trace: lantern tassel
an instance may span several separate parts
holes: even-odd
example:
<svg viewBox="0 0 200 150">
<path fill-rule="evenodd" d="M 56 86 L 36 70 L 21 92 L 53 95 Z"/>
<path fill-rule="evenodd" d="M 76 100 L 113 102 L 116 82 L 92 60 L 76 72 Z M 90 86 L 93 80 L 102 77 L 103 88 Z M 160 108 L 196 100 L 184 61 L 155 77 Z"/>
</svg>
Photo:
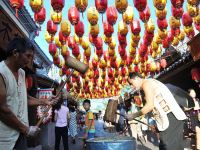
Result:
<svg viewBox="0 0 200 150">
<path fill-rule="evenodd" d="M 15 9 L 15 15 L 18 19 L 19 18 L 18 15 L 18 9 Z"/>
</svg>

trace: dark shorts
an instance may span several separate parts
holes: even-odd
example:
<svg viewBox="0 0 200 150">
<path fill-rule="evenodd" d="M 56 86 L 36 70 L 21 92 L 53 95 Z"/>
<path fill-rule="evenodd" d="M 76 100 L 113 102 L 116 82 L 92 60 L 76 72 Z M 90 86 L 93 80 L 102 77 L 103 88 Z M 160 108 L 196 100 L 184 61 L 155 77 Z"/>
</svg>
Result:
<svg viewBox="0 0 200 150">
<path fill-rule="evenodd" d="M 162 131 L 158 134 L 160 134 L 160 139 L 159 150 L 182 150 L 184 149 L 183 145 L 184 145 L 183 135 L 183 131 L 184 121 L 177 120 L 173 114 L 171 113 L 170 113 L 167 115 L 169 120 L 169 127 L 164 131 Z"/>
<path fill-rule="evenodd" d="M 20 134 L 18 140 L 17 139 L 16 143 L 14 147 L 14 150 L 27 150 L 27 140 L 26 136 L 25 136 L 22 134 Z"/>
</svg>

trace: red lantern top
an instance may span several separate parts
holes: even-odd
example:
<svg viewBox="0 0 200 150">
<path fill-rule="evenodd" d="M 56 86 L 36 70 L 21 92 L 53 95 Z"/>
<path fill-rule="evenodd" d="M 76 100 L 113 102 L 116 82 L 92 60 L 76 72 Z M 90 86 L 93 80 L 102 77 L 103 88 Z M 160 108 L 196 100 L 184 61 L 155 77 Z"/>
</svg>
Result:
<svg viewBox="0 0 200 150">
<path fill-rule="evenodd" d="M 47 30 L 49 34 L 54 35 L 55 35 L 55 34 L 57 31 L 57 25 L 52 22 L 54 21 L 50 20 L 47 22 Z"/>
<path fill-rule="evenodd" d="M 131 30 L 133 34 L 138 35 L 139 35 L 139 34 L 141 30 L 140 24 L 139 20 L 133 20 L 133 22 L 131 24 Z"/>
<path fill-rule="evenodd" d="M 79 21 L 80 16 L 79 12 L 75 6 L 73 6 L 69 8 L 68 13 L 68 18 L 72 25 L 74 25 L 78 23 Z"/>
<path fill-rule="evenodd" d="M 80 37 L 82 37 L 84 33 L 84 25 L 82 21 L 79 21 L 75 26 L 75 33 Z"/>
<path fill-rule="evenodd" d="M 134 0 L 134 5 L 138 11 L 144 11 L 144 9 L 145 9 L 147 4 L 147 0 Z"/>
<path fill-rule="evenodd" d="M 111 23 L 109 24 L 114 25 L 116 23 L 118 16 L 116 8 L 113 6 L 111 6 L 107 8 L 106 13 L 108 23 Z"/>
<path fill-rule="evenodd" d="M 147 6 L 144 11 L 139 12 L 140 18 L 145 24 L 149 19 L 151 14 L 150 15 L 150 10 L 148 6 Z"/>
<path fill-rule="evenodd" d="M 107 0 L 95 0 L 95 4 L 96 8 L 97 9 L 99 13 L 104 13 L 106 11 L 107 7 Z"/>
<path fill-rule="evenodd" d="M 51 6 L 53 7 L 54 11 L 58 13 L 61 12 L 65 4 L 65 0 L 51 0 Z"/>
<path fill-rule="evenodd" d="M 106 37 L 111 37 L 114 31 L 114 30 L 113 26 L 108 23 L 109 22 L 104 22 L 103 25 L 104 31 L 104 35 L 105 33 Z"/>
<path fill-rule="evenodd" d="M 39 12 L 34 14 L 34 18 L 37 23 L 41 24 L 45 21 L 46 17 L 46 11 L 44 7 L 42 7 L 42 8 Z"/>
</svg>

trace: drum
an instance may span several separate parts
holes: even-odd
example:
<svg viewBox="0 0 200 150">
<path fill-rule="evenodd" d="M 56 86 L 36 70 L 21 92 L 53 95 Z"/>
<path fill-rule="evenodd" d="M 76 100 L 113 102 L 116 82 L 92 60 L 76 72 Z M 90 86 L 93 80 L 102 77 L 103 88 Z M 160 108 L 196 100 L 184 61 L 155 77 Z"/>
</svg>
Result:
<svg viewBox="0 0 200 150">
<path fill-rule="evenodd" d="M 117 109 L 118 103 L 118 101 L 116 100 L 110 99 L 108 102 L 105 112 L 104 119 L 104 121 L 108 122 L 115 123 L 116 119 L 117 114 L 116 116 Z"/>
<path fill-rule="evenodd" d="M 117 136 L 113 136 L 115 137 L 110 137 L 96 138 L 87 140 L 86 143 L 87 150 L 136 150 L 136 142 L 135 138 L 131 137 Z"/>
</svg>

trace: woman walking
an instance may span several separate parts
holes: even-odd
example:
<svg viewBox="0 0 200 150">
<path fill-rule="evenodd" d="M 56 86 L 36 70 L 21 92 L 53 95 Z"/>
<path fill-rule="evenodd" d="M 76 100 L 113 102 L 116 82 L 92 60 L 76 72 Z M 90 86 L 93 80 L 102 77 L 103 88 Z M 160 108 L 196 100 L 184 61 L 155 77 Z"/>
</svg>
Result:
<svg viewBox="0 0 200 150">
<path fill-rule="evenodd" d="M 75 108 L 75 107 L 70 104 L 69 104 L 68 108 L 69 106 L 70 117 L 69 124 L 69 128 L 70 134 L 72 138 L 72 143 L 75 144 L 76 143 L 75 138 L 77 134 L 77 114 Z"/>
<path fill-rule="evenodd" d="M 55 106 L 55 120 L 56 124 L 55 131 L 55 150 L 59 150 L 61 137 L 62 137 L 63 144 L 64 148 L 64 150 L 68 150 L 68 135 L 66 134 L 68 131 L 68 127 L 67 127 L 69 116 L 69 111 L 68 107 L 64 106 L 63 104 L 63 100 L 60 100 Z"/>
</svg>

